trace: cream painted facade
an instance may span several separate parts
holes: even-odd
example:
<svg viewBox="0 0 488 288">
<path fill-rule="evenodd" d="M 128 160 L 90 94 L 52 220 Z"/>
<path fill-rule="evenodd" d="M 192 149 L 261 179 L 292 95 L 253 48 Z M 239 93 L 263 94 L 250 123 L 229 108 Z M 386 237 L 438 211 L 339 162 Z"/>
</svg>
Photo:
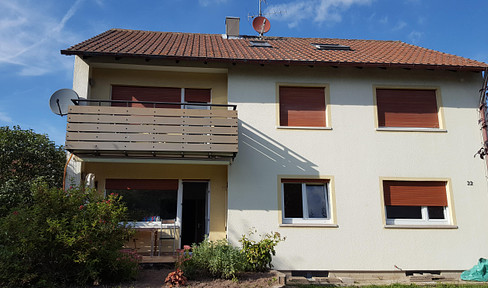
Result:
<svg viewBox="0 0 488 288">
<path fill-rule="evenodd" d="M 404 270 L 462 270 L 472 267 L 479 257 L 488 257 L 488 250 L 484 239 L 488 236 L 487 217 L 488 189 L 484 161 L 473 157 L 482 142 L 478 121 L 478 92 L 482 79 L 480 75 L 470 72 L 417 71 L 345 68 L 271 68 L 262 67 L 253 69 L 229 69 L 229 103 L 238 105 L 240 124 L 239 152 L 233 164 L 229 168 L 228 236 L 235 245 L 239 237 L 253 226 L 260 232 L 276 231 L 288 239 L 278 245 L 273 264 L 279 270 L 374 271 L 398 271 L 395 265 Z M 426 226 L 386 226 L 381 182 L 383 179 L 412 180 L 438 180 L 447 181 L 450 218 L 450 225 Z M 435 88 L 441 101 L 440 116 L 441 129 L 427 129 L 423 132 L 412 129 L 377 129 L 374 87 Z M 333 223 L 328 225 L 282 224 L 281 184 L 279 179 L 285 175 L 290 178 L 331 178 L 330 186 Z M 328 87 L 328 129 L 283 129 L 278 123 L 277 83 L 298 86 L 314 85 Z M 467 186 L 468 181 L 472 181 L 475 185 Z"/>
<path fill-rule="evenodd" d="M 397 271 L 396 266 L 404 270 L 463 270 L 471 267 L 481 257 L 488 257 L 485 240 L 488 235 L 487 218 L 488 189 L 485 162 L 473 157 L 482 141 L 478 123 L 478 90 L 482 81 L 480 73 L 397 69 L 263 66 L 240 64 L 233 66 L 180 63 L 163 63 L 145 67 L 143 62 L 121 64 L 86 62 L 76 57 L 75 65 L 74 88 L 80 95 L 93 99 L 109 99 L 111 85 L 123 85 L 212 89 L 212 104 L 237 104 L 239 119 L 239 153 L 230 165 L 208 165 L 183 161 L 179 164 L 164 162 L 110 161 L 103 163 L 93 159 L 83 162 L 81 173 L 94 173 L 101 189 L 106 178 L 150 179 L 208 179 L 210 183 L 210 239 L 227 238 L 234 244 L 239 245 L 238 240 L 253 227 L 260 233 L 275 231 L 287 238 L 277 246 L 277 254 L 273 261 L 275 268 L 282 270 L 372 271 Z M 435 226 L 386 226 L 381 182 L 385 179 L 434 180 L 447 181 L 450 224 Z M 441 128 L 422 131 L 411 129 L 377 129 L 375 87 L 432 88 L 437 89 Z M 282 223 L 281 178 L 329 179 L 331 223 L 320 225 Z M 279 105 L 276 91 L 280 85 L 325 87 L 327 101 L 327 128 L 307 129 L 279 127 Z"/>
</svg>

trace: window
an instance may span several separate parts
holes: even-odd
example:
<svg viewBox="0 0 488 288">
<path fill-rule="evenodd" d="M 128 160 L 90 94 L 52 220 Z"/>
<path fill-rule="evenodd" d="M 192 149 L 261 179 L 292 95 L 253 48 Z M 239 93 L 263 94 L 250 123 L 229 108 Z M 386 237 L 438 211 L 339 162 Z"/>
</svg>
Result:
<svg viewBox="0 0 488 288">
<path fill-rule="evenodd" d="M 281 126 L 308 127 L 326 127 L 326 112 L 325 89 L 324 87 L 297 87 L 279 86 L 279 93 L 280 125 Z"/>
<path fill-rule="evenodd" d="M 337 44 L 328 44 L 314 43 L 310 43 L 314 46 L 319 50 L 352 50 L 349 46 Z"/>
<path fill-rule="evenodd" d="M 176 219 L 177 211 L 178 180 L 127 179 L 106 179 L 106 193 L 116 193 L 122 196 L 124 201 L 128 208 L 128 221 L 156 221 L 158 216 L 161 219 Z"/>
<path fill-rule="evenodd" d="M 255 41 L 250 41 L 251 46 L 254 47 L 258 47 L 271 48 L 272 46 L 271 44 L 265 41 L 259 40 L 253 40 Z"/>
<path fill-rule="evenodd" d="M 305 180 L 295 179 L 282 179 L 282 193 L 283 223 L 331 223 L 331 218 L 330 211 L 328 185 L 329 180 L 323 179 L 309 179 Z"/>
<path fill-rule="evenodd" d="M 376 89 L 376 97 L 378 117 L 378 127 L 403 127 L 426 128 L 440 128 L 439 124 L 438 107 L 436 96 L 436 90 L 430 89 Z"/>
<path fill-rule="evenodd" d="M 185 88 L 183 94 L 183 102 L 195 104 L 210 104 L 211 102 L 211 90 L 209 89 L 201 89 Z M 207 109 L 211 108 L 209 106 L 193 105 L 184 105 L 184 108 L 189 109 Z"/>
<path fill-rule="evenodd" d="M 148 87 L 122 86 L 114 85 L 112 88 L 112 100 L 145 102 L 160 102 L 181 103 L 183 102 L 195 104 L 211 104 L 211 89 L 180 88 L 164 87 Z M 166 108 L 204 109 L 209 109 L 209 106 L 195 105 L 185 105 L 182 108 L 180 105 L 162 104 L 158 104 L 155 106 L 151 103 L 112 103 L 112 106 L 127 107 Z"/>
<path fill-rule="evenodd" d="M 181 103 L 181 88 L 159 87 L 147 87 L 125 86 L 117 86 L 113 85 L 112 88 L 112 100 L 129 101 L 139 101 L 160 102 Z M 145 103 L 128 103 L 128 105 L 125 103 L 112 103 L 112 106 L 127 107 L 141 107 L 152 108 L 155 106 L 153 104 Z M 158 104 L 155 108 L 180 108 L 180 105 L 172 105 Z"/>
<path fill-rule="evenodd" d="M 431 225 L 440 224 L 449 224 L 449 216 L 448 205 L 445 181 L 397 181 L 389 180 L 383 182 L 383 188 L 385 205 L 386 221 L 386 225 L 411 224 Z"/>
</svg>

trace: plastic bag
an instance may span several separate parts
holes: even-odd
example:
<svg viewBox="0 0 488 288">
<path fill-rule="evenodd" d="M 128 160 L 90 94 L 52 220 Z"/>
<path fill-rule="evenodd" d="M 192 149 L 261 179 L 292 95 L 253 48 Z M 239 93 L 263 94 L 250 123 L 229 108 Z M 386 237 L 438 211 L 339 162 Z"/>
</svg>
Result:
<svg viewBox="0 0 488 288">
<path fill-rule="evenodd" d="M 469 281 L 473 281 L 488 282 L 488 260 L 483 258 L 480 258 L 477 264 L 472 268 L 461 273 L 461 280 Z"/>
</svg>

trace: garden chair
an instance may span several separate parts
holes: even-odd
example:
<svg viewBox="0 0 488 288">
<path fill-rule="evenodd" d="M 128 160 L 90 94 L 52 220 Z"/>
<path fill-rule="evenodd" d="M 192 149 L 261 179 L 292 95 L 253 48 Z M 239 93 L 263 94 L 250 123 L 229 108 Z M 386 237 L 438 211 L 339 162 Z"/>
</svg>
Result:
<svg viewBox="0 0 488 288">
<path fill-rule="evenodd" d="M 159 232 L 159 254 L 157 255 L 161 256 L 162 245 L 164 241 L 172 241 L 173 245 L 172 246 L 172 252 L 174 256 L 176 252 L 177 231 L 179 228 L 177 225 L 176 219 L 172 219 L 164 220 L 162 218 L 161 223 L 161 228 Z M 171 246 L 167 246 L 165 247 L 169 247 Z"/>
</svg>

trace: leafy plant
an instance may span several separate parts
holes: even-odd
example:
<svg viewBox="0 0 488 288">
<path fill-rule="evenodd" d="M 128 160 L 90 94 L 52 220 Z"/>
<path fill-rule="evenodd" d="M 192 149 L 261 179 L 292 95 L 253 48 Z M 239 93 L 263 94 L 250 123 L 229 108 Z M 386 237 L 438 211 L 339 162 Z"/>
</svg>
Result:
<svg viewBox="0 0 488 288">
<path fill-rule="evenodd" d="M 44 183 L 38 183 L 31 188 L 33 203 L 29 206 L 20 206 L 4 217 L 0 218 L 0 287 L 43 286 L 57 286 L 75 283 L 81 284 L 131 280 L 138 274 L 138 257 L 131 252 L 121 251 L 126 239 L 132 235 L 132 231 L 124 225 L 120 224 L 123 220 L 127 209 L 121 202 L 120 196 L 112 194 L 105 197 L 93 189 L 73 188 L 66 191 L 55 188 L 50 188 Z"/>
<path fill-rule="evenodd" d="M 177 259 L 175 263 L 175 267 L 176 269 L 181 268 L 185 265 L 185 262 L 190 261 L 192 257 L 191 252 L 190 254 L 191 246 L 187 245 L 184 245 L 184 248 L 182 249 L 177 250 Z"/>
<path fill-rule="evenodd" d="M 278 243 L 286 239 L 277 232 L 271 233 L 267 233 L 261 236 L 261 240 L 257 241 L 251 240 L 252 235 L 258 231 L 256 230 L 251 230 L 248 236 L 244 235 L 242 236 L 241 240 L 238 241 L 242 243 L 242 249 L 246 256 L 248 262 L 252 271 L 258 271 L 263 272 L 269 270 L 272 266 L 272 258 L 275 254 L 275 248 Z"/>
<path fill-rule="evenodd" d="M 183 286 L 187 285 L 188 280 L 187 279 L 184 275 L 183 277 L 183 271 L 178 268 L 177 267 L 176 271 L 170 272 L 167 277 L 166 276 L 165 283 L 171 287 L 175 287 Z"/>
<path fill-rule="evenodd" d="M 191 259 L 185 262 L 183 266 L 186 275 L 190 277 L 201 276 L 208 276 L 226 279 L 236 279 L 237 275 L 245 270 L 247 264 L 245 256 L 238 248 L 232 246 L 225 240 L 210 241 L 207 237 L 198 245 L 194 244 L 192 247 L 192 252 Z"/>
<path fill-rule="evenodd" d="M 66 159 L 66 155 L 63 148 L 54 144 L 46 135 L 38 134 L 30 130 L 23 130 L 18 126 L 11 127 L 0 127 L 0 204 L 0 216 L 6 216 L 12 208 L 19 205 L 30 205 L 33 200 L 33 196 L 29 187 L 36 181 L 41 180 L 51 187 L 61 187 L 62 183 L 64 166 Z"/>
</svg>

